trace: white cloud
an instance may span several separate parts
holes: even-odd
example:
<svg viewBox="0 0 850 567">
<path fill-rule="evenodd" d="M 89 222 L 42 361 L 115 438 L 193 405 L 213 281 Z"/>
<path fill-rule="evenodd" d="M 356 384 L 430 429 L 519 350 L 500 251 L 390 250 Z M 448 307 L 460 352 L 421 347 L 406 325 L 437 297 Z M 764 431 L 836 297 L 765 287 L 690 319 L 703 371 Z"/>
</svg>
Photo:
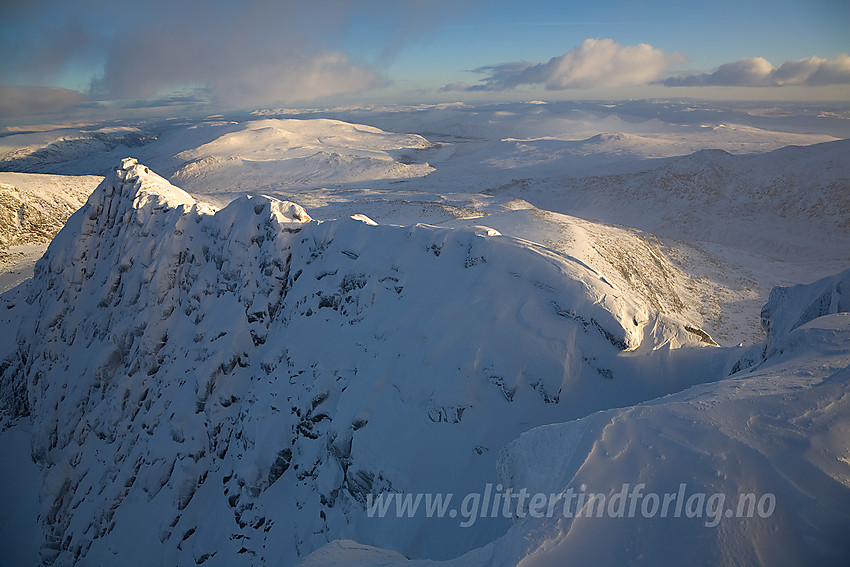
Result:
<svg viewBox="0 0 850 567">
<path fill-rule="evenodd" d="M 668 54 L 647 44 L 624 46 L 610 39 L 586 39 L 580 46 L 545 63 L 515 62 L 483 67 L 475 71 L 488 74 L 481 84 L 470 86 L 465 90 L 502 90 L 527 85 L 543 85 L 550 90 L 581 89 L 649 83 L 658 79 L 672 66 L 686 62 L 686 58 L 678 52 Z M 444 90 L 464 90 L 461 83 L 444 86 Z"/>
<path fill-rule="evenodd" d="M 812 57 L 795 61 L 788 61 L 775 68 L 767 59 L 759 57 L 743 59 L 724 64 L 711 73 L 699 74 L 668 78 L 661 82 L 668 86 L 727 86 L 750 87 L 813 86 L 850 84 L 850 55 L 842 54 L 832 59 Z"/>
<path fill-rule="evenodd" d="M 470 89 L 470 86 L 465 82 L 453 82 L 446 85 L 439 89 L 440 91 L 445 92 L 466 91 Z"/>
</svg>

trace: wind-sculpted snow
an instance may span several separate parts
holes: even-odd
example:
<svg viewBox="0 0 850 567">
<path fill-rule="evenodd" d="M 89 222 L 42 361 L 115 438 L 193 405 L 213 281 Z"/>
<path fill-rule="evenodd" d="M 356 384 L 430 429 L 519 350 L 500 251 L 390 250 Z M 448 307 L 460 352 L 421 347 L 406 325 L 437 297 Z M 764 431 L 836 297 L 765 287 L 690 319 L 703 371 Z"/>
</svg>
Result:
<svg viewBox="0 0 850 567">
<path fill-rule="evenodd" d="M 503 565 L 514 565 L 526 555 L 535 557 L 535 565 L 562 565 L 568 561 L 625 564 L 637 548 L 650 564 L 683 564 L 694 558 L 711 565 L 844 564 L 850 550 L 845 534 L 850 527 L 850 487 L 848 481 L 847 425 L 850 420 L 850 318 L 846 312 L 815 319 L 786 336 L 781 343 L 787 354 L 770 359 L 757 373 L 742 373 L 718 383 L 698 387 L 639 406 L 600 413 L 575 422 L 534 429 L 506 447 L 499 460 L 505 486 L 524 487 L 530 492 L 557 493 L 586 483 L 589 492 L 618 493 L 623 483 L 646 483 L 645 492 L 672 493 L 686 482 L 689 494 L 725 494 L 725 507 L 735 514 L 720 510 L 719 517 L 703 515 L 647 519 L 639 511 L 637 519 L 588 517 L 518 522 L 495 550 Z M 774 495 L 775 508 L 770 516 L 736 517 L 739 494 Z M 519 538 L 534 542 L 519 555 L 509 556 Z M 618 546 L 588 544 L 614 539 Z"/>
<path fill-rule="evenodd" d="M 761 324 L 766 336 L 764 344 L 750 346 L 731 368 L 732 374 L 747 368 L 751 372 L 759 368 L 776 355 L 782 353 L 788 335 L 796 329 L 816 319 L 827 315 L 850 312 L 850 269 L 840 273 L 825 277 L 810 284 L 800 284 L 788 287 L 778 286 L 771 289 L 768 302 L 761 309 Z"/>
<path fill-rule="evenodd" d="M 514 500 L 524 490 L 526 509 L 513 508 L 513 525 L 503 537 L 447 562 L 409 561 L 382 550 L 346 540 L 333 541 L 304 560 L 302 567 L 341 565 L 507 567 L 521 564 L 545 567 L 575 564 L 623 565 L 635 562 L 657 565 L 703 564 L 708 565 L 845 565 L 850 549 L 846 535 L 850 529 L 850 455 L 847 444 L 850 415 L 850 312 L 812 309 L 811 299 L 831 290 L 833 299 L 847 272 L 811 285 L 780 289 L 771 294 L 771 313 L 775 321 L 796 321 L 801 312 L 812 314 L 774 337 L 774 350 L 757 370 L 745 370 L 720 381 L 701 385 L 638 405 L 599 412 L 573 421 L 534 428 L 507 445 L 498 457 L 499 480 L 505 492 L 513 490 Z M 528 497 L 540 494 L 550 498 L 534 513 Z"/>
<path fill-rule="evenodd" d="M 7 413 L 30 414 L 33 421 L 33 457 L 42 469 L 41 524 L 45 534 L 44 563 L 137 564 L 290 564 L 333 539 L 348 538 L 422 557 L 447 558 L 492 540 L 509 527 L 504 519 L 486 520 L 459 538 L 456 522 L 366 517 L 366 499 L 385 490 L 467 492 L 494 478 L 498 449 L 532 426 L 578 418 L 592 411 L 636 403 L 722 375 L 726 362 L 709 348 L 636 352 L 655 313 L 580 261 L 486 228 L 457 229 L 376 225 L 364 217 L 317 223 L 298 205 L 262 196 L 242 197 L 216 212 L 129 158 L 109 175 L 56 237 L 35 269 L 14 356 L 4 361 L 0 391 Z"/>
<path fill-rule="evenodd" d="M 850 269 L 841 273 L 821 279 L 811 284 L 801 284 L 791 287 L 774 287 L 771 291 L 769 300 L 762 310 L 761 315 L 762 324 L 767 336 L 764 355 L 769 356 L 777 350 L 778 341 L 795 329 L 821 316 L 836 313 L 850 312 Z"/>
</svg>

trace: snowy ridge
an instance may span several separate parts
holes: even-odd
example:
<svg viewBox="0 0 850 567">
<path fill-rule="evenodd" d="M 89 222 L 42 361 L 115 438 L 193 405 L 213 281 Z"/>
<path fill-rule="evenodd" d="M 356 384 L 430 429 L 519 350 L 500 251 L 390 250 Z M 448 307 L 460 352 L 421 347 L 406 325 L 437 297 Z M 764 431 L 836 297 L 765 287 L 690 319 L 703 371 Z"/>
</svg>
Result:
<svg viewBox="0 0 850 567">
<path fill-rule="evenodd" d="M 654 311 L 581 262 L 530 242 L 499 236 L 494 229 L 380 226 L 363 217 L 316 223 L 299 205 L 261 196 L 239 198 L 220 211 L 207 207 L 129 158 L 110 174 L 56 237 L 36 267 L 14 355 L 4 362 L 0 389 L 6 413 L 32 415 L 34 456 L 44 473 L 41 519 L 46 538 L 41 559 L 58 565 L 111 562 L 118 552 L 122 562 L 227 565 L 274 561 L 288 566 L 332 539 L 349 538 L 419 556 L 447 558 L 492 540 L 508 526 L 499 518 L 458 539 L 456 524 L 416 518 L 407 523 L 365 518 L 366 495 L 389 489 L 463 491 L 477 488 L 495 474 L 497 449 L 530 427 L 576 418 L 590 411 L 637 403 L 722 375 L 728 361 L 709 348 L 630 352 L 641 346 Z M 682 344 L 703 344 L 690 332 L 681 330 Z"/>
<path fill-rule="evenodd" d="M 93 155 L 106 153 L 115 155 L 127 152 L 129 148 L 136 148 L 156 140 L 156 136 L 134 127 L 108 127 L 101 127 L 57 129 L 53 131 L 17 134 L 0 141 L 0 170 L 6 171 L 59 173 L 54 170 L 69 164 L 73 170 L 73 162 L 84 161 Z M 13 145 L 7 145 L 10 140 L 14 140 Z"/>
</svg>

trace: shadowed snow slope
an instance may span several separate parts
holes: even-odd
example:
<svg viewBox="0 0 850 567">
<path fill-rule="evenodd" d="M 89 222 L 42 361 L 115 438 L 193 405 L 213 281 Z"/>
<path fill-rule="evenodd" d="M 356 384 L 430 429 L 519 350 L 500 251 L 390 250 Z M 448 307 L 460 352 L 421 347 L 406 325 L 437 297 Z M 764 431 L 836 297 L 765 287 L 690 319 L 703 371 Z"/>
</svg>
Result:
<svg viewBox="0 0 850 567">
<path fill-rule="evenodd" d="M 791 287 L 776 287 L 771 292 L 769 300 L 761 312 L 762 325 L 766 332 L 767 338 L 764 355 L 769 356 L 778 350 L 777 342 L 789 332 L 819 317 L 833 313 L 850 312 L 850 269 L 834 276 L 824 278 L 809 285 L 798 285 Z"/>
<path fill-rule="evenodd" d="M 703 150 L 693 154 L 668 160 L 660 167 L 648 171 L 619 175 L 592 176 L 563 180 L 561 191 L 545 185 L 538 191 L 516 192 L 541 207 L 608 223 L 621 223 L 691 242 L 708 241 L 779 257 L 845 258 L 850 238 L 850 160 L 846 160 L 850 146 L 850 139 L 805 147 L 787 147 L 766 154 L 737 156 L 718 150 Z"/>
<path fill-rule="evenodd" d="M 724 375 L 733 360 L 717 348 L 652 349 L 645 336 L 661 317 L 626 288 L 619 290 L 583 261 L 484 227 L 460 229 L 376 225 L 364 217 L 317 223 L 298 205 L 262 196 L 242 197 L 217 212 L 128 158 L 110 174 L 66 224 L 35 268 L 14 353 L 4 361 L 0 392 L 6 414 L 32 416 L 33 454 L 43 474 L 40 520 L 45 536 L 41 559 L 58 565 L 87 564 L 291 564 L 330 541 L 342 538 L 394 549 L 408 556 L 445 560 L 496 539 L 510 527 L 505 518 L 486 519 L 460 534 L 455 520 L 366 518 L 367 496 L 387 490 L 469 492 L 495 479 L 498 449 L 534 426 L 577 418 L 593 411 L 633 404 Z M 702 345 L 701 338 L 669 318 L 664 323 L 683 345 Z"/>
<path fill-rule="evenodd" d="M 776 321 L 795 320 L 802 310 L 815 314 L 795 327 L 777 325 L 771 339 L 776 349 L 757 370 L 740 372 L 718 382 L 698 386 L 636 406 L 599 412 L 571 422 L 538 427 L 523 434 L 501 451 L 498 462 L 500 484 L 513 491 L 513 524 L 505 535 L 450 562 L 406 561 L 381 550 L 342 540 L 330 543 L 305 559 L 301 567 L 356 564 L 361 565 L 543 566 L 644 564 L 651 565 L 844 565 L 850 553 L 850 454 L 847 443 L 850 433 L 850 313 L 828 309 L 819 317 L 809 300 L 848 276 L 844 275 L 807 286 L 774 290 L 771 303 Z M 553 513 L 528 498 L 534 494 L 552 495 Z M 525 508 L 517 507 L 517 495 L 526 492 Z"/>
</svg>

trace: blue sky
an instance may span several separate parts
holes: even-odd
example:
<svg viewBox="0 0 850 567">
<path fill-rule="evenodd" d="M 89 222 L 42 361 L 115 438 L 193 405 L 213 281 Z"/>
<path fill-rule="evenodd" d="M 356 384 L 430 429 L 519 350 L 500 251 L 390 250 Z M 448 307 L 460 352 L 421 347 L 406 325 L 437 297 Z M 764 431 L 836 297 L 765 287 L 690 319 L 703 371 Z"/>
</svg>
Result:
<svg viewBox="0 0 850 567">
<path fill-rule="evenodd" d="M 683 2 L 679 1 L 613 0 L 582 3 L 549 1 L 341 0 L 290 1 L 150 0 L 143 2 L 88 0 L 4 0 L 0 10 L 0 115 L 89 112 L 120 108 L 247 108 L 311 104 L 475 100 L 674 97 L 821 100 L 850 100 L 850 4 L 844 0 Z"/>
</svg>

